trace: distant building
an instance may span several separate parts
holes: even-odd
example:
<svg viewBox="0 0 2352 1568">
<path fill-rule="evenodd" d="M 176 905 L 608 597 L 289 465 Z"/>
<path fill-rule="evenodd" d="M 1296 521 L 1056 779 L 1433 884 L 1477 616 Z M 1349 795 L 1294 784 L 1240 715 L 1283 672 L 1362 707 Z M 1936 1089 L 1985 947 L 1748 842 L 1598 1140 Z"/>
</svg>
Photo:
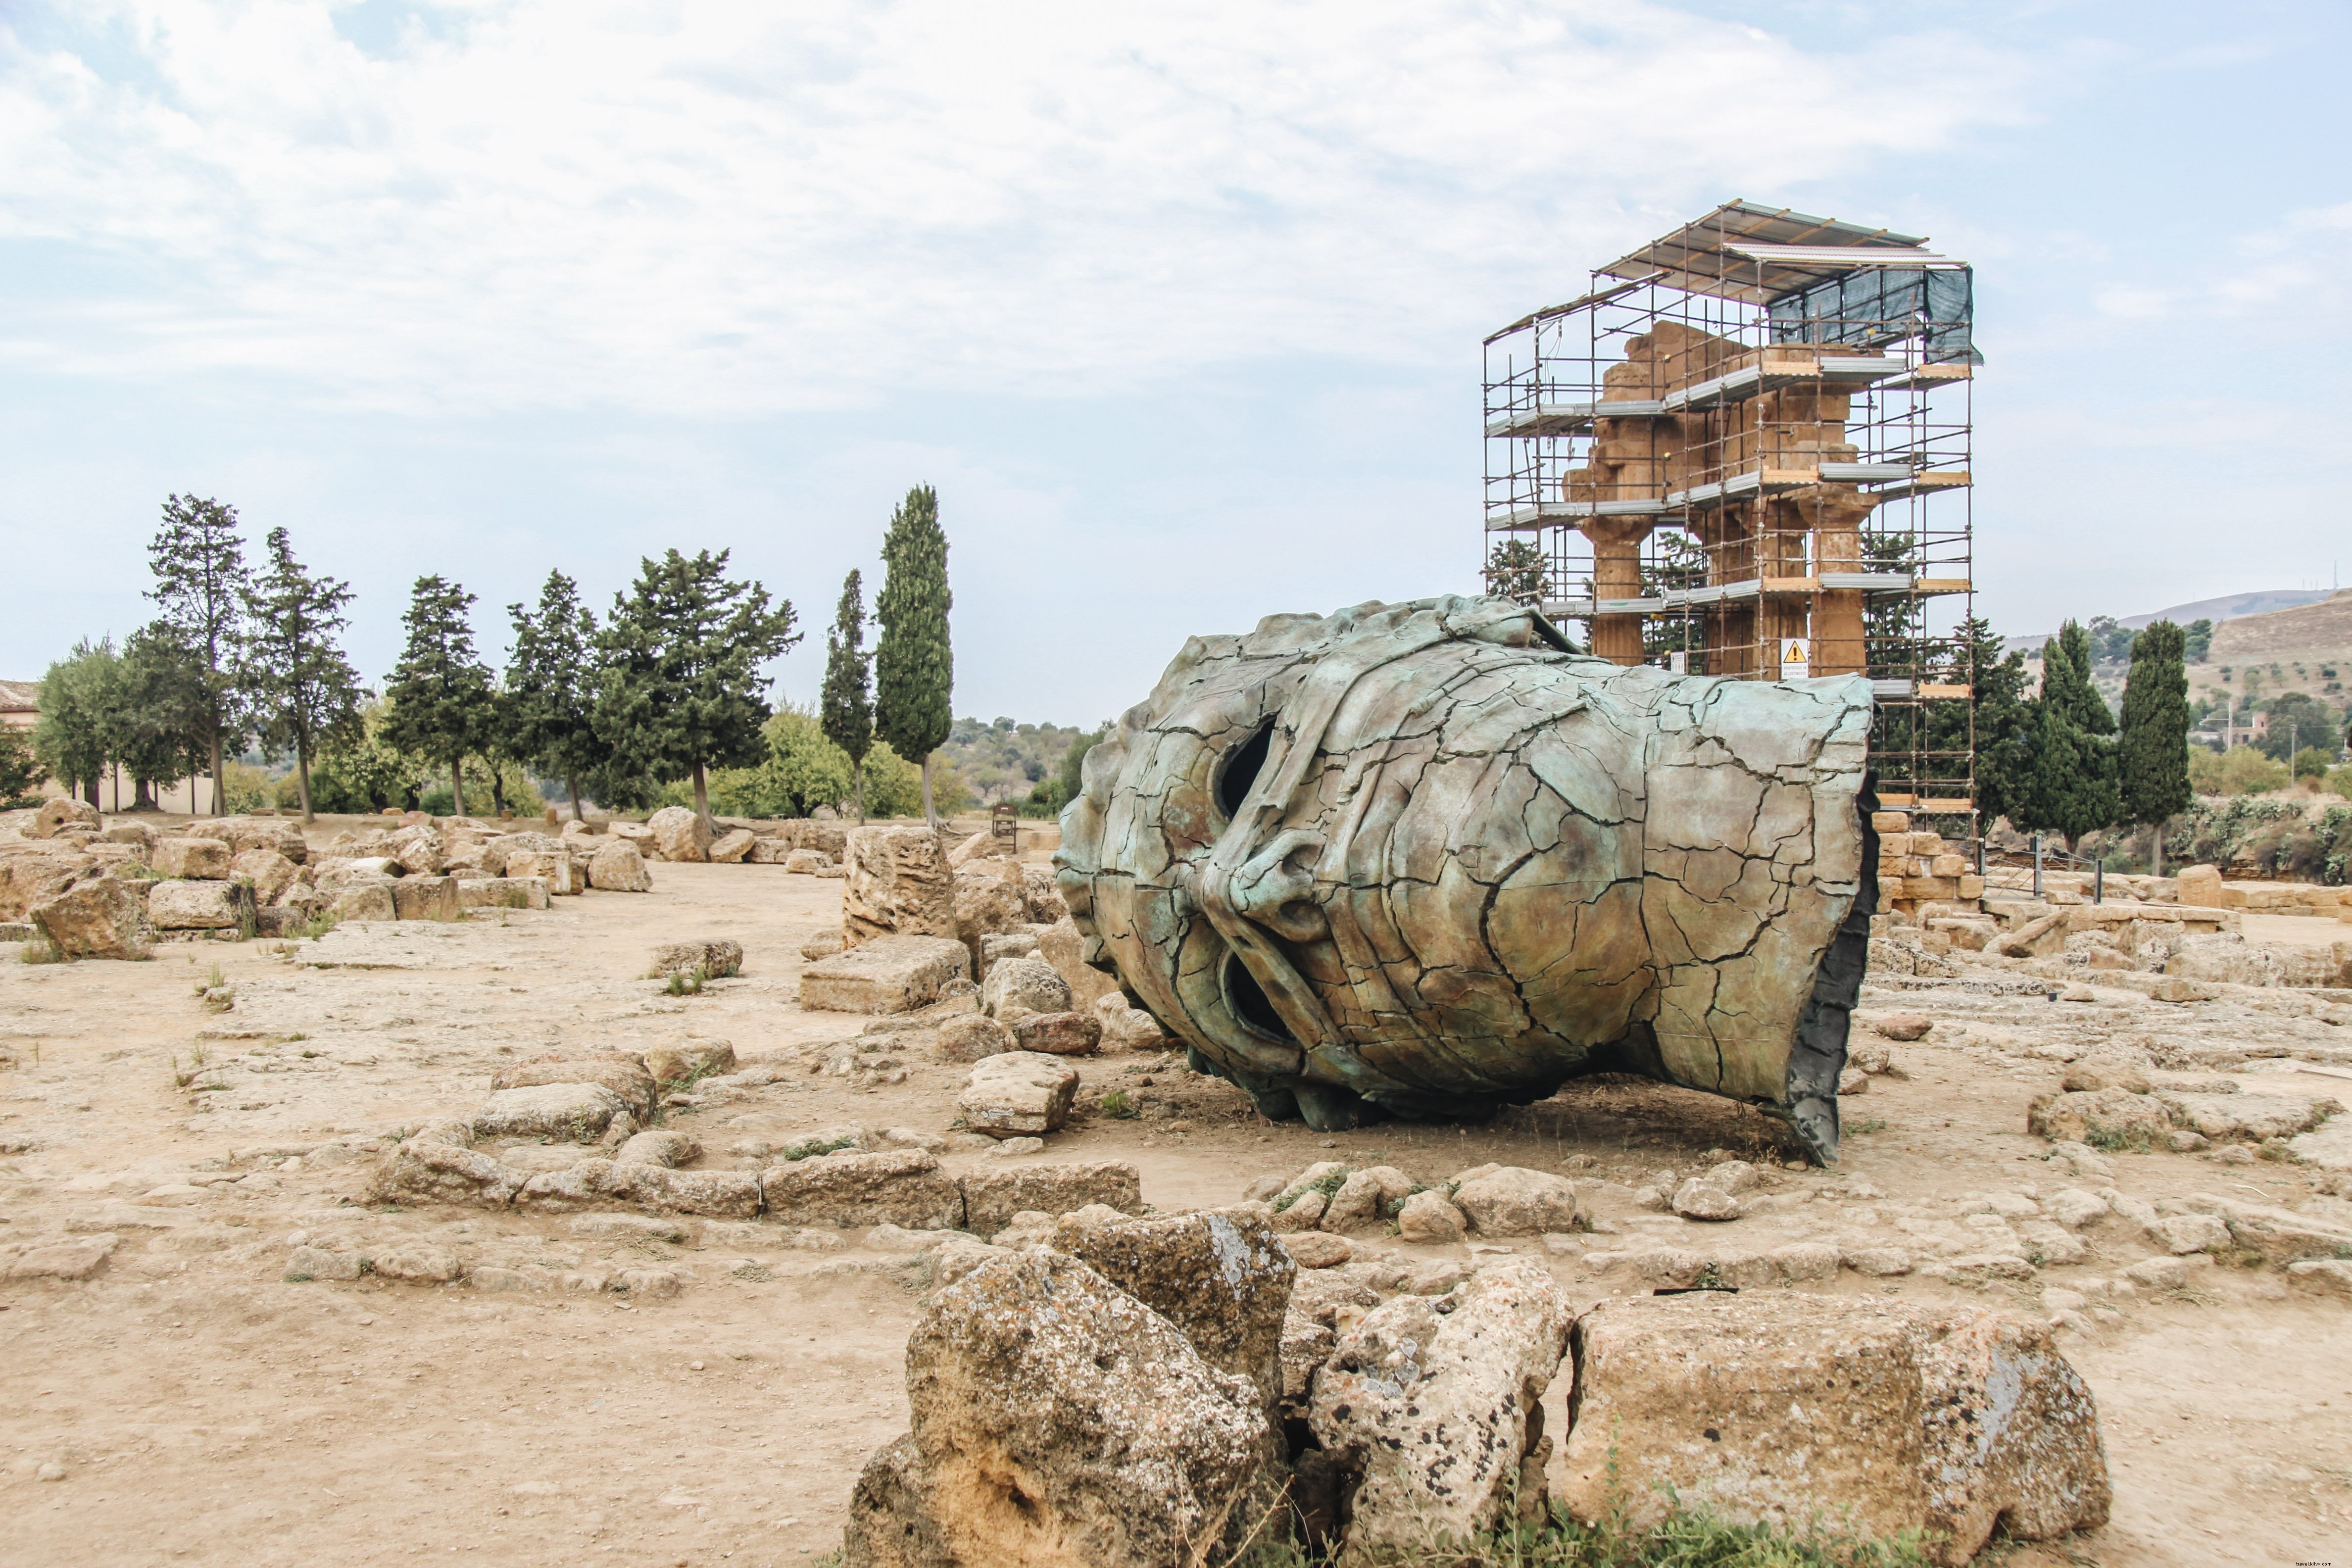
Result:
<svg viewBox="0 0 2352 1568">
<path fill-rule="evenodd" d="M 0 679 L 0 724 L 28 730 L 32 728 L 37 720 L 37 682 Z"/>
</svg>

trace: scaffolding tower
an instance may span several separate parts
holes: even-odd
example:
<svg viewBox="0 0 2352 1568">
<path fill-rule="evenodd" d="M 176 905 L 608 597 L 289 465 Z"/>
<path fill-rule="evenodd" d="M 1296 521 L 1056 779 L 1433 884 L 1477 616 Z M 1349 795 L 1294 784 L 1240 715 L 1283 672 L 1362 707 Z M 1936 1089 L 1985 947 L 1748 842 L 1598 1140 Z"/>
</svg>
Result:
<svg viewBox="0 0 2352 1568">
<path fill-rule="evenodd" d="M 1883 804 L 1954 816 L 1972 811 L 1971 497 L 1972 274 L 1969 265 L 1926 250 L 1924 239 L 1735 201 L 1594 272 L 1586 295 L 1516 321 L 1486 340 L 1486 534 L 1489 590 L 1540 603 L 1553 619 L 1586 626 L 1592 652 L 1622 664 L 1654 663 L 1687 673 L 1764 679 L 1865 673 L 1878 700 L 1872 747 Z"/>
</svg>

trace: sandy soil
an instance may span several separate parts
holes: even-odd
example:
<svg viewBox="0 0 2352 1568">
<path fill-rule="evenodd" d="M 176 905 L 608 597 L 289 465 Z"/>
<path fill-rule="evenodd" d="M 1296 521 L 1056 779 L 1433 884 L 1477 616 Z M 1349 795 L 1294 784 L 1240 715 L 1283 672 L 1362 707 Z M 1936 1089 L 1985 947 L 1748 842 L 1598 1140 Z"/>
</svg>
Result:
<svg viewBox="0 0 2352 1568">
<path fill-rule="evenodd" d="M 350 1147 L 478 1102 L 499 1064 L 563 1043 L 646 1047 L 696 1035 L 797 1069 L 772 1086 L 719 1090 L 669 1114 L 724 1165 L 730 1147 L 841 1122 L 947 1131 L 963 1069 L 909 1059 L 904 1082 L 874 1084 L 809 1069 L 865 1020 L 798 1009 L 799 943 L 837 920 L 839 884 L 758 867 L 656 866 L 652 895 L 593 895 L 489 922 L 347 930 L 297 965 L 263 942 L 168 945 L 155 963 L 0 967 L 0 1244 L 118 1236 L 110 1259 L 89 1279 L 0 1282 L 0 1563 L 256 1565 L 464 1558 L 496 1563 L 793 1564 L 832 1549 L 861 1461 L 905 1426 L 900 1347 L 921 1304 L 908 1261 L 845 1235 L 816 1251 L 775 1226 L 686 1224 L 681 1243 L 583 1237 L 564 1218 L 356 1207 L 368 1161 L 284 1172 L 270 1167 L 328 1142 Z M 1834 1172 L 1775 1170 L 1764 1213 L 1708 1227 L 1637 1207 L 1633 1192 L 1663 1170 L 1689 1174 L 1713 1148 L 1785 1157 L 1763 1118 L 1705 1097 L 1618 1082 L 1581 1085 L 1482 1130 L 1390 1126 L 1335 1136 L 1260 1122 L 1230 1090 L 1158 1057 L 1085 1061 L 1087 1098 L 1125 1087 L 1145 1112 L 1133 1121 L 1087 1116 L 1038 1159 L 1118 1156 L 1140 1166 L 1147 1201 L 1163 1210 L 1234 1201 L 1250 1181 L 1325 1159 L 1395 1163 L 1431 1181 L 1487 1159 L 1575 1175 L 1601 1223 L 1587 1252 L 1648 1230 L 1693 1247 L 1885 1239 L 1949 1254 L 1972 1200 L 2072 1184 L 2025 1130 L 2026 1105 L 2088 1041 L 2243 1037 L 2341 1061 L 2352 1008 L 2166 1007 L 2119 991 L 2077 1005 L 1957 986 L 1865 994 L 1864 1011 L 1923 1010 L 1937 1026 L 1848 1108 L 1847 1157 Z M 1808 1289 L 2048 1311 L 2043 1289 L 2083 1290 L 2099 1309 L 2061 1339 L 2099 1397 L 2117 1489 L 2114 1522 L 2059 1548 L 2021 1548 L 2010 1563 L 2296 1563 L 2352 1557 L 2352 1310 L 2288 1291 L 2276 1272 L 2205 1265 L 2179 1294 L 2101 1292 L 2151 1247 L 2109 1221 L 2082 1264 L 1983 1287 L 1843 1274 Z M 676 1268 L 686 1282 L 671 1300 L 284 1279 L 296 1236 L 363 1247 L 429 1238 L 477 1265 Z M 2172 1154 L 2116 1154 L 2114 1185 L 2147 1200 L 2209 1191 L 2327 1205 L 2303 1172 Z M 740 940 L 746 973 L 686 999 L 639 978 L 656 942 L 703 935 Z M 2293 1071 L 2292 1058 L 2233 1075 L 2246 1092 L 2352 1093 L 2352 1082 Z M 1639 1285 L 1524 1242 L 1584 1299 Z M 237 994 L 232 1012 L 205 1013 L 194 984 L 216 963 Z M 1400 1256 L 1442 1252 L 1372 1239 Z"/>
</svg>

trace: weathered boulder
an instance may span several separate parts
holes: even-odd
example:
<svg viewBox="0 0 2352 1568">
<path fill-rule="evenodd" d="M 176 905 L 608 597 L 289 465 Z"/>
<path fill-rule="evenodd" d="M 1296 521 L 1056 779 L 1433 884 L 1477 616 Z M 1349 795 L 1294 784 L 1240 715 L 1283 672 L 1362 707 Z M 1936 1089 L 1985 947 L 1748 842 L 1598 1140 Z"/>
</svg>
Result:
<svg viewBox="0 0 2352 1568">
<path fill-rule="evenodd" d="M 1072 1000 L 1067 1006 L 1090 1010 L 1103 996 L 1119 992 L 1121 984 L 1114 974 L 1091 967 L 1084 960 L 1085 942 L 1073 921 L 1065 914 L 1039 933 L 1038 956 L 1050 966 L 1070 989 Z"/>
<path fill-rule="evenodd" d="M 261 906 L 275 905 L 289 888 L 294 885 L 302 874 L 302 868 L 276 849 L 259 847 L 244 851 L 235 856 L 229 863 L 229 873 L 246 879 L 252 887 L 255 901 Z"/>
<path fill-rule="evenodd" d="M 1465 1215 L 1441 1194 L 1433 1190 L 1414 1194 L 1405 1199 L 1398 1214 L 1400 1238 L 1408 1242 L 1449 1245 L 1463 1241 L 1466 1228 Z"/>
<path fill-rule="evenodd" d="M 1096 1000 L 1091 1010 L 1102 1028 L 1101 1048 L 1107 1052 L 1156 1053 L 1174 1048 L 1177 1043 L 1148 1011 L 1131 1006 L 1122 993 L 1114 991 Z"/>
<path fill-rule="evenodd" d="M 960 936 L 972 950 L 977 963 L 980 941 L 984 937 L 1010 932 L 1028 923 L 1029 916 L 1023 870 L 1016 861 L 1000 858 L 982 858 L 967 862 L 952 870 L 953 896 Z"/>
<path fill-rule="evenodd" d="M 957 1181 L 941 1171 L 937 1158 L 922 1149 L 877 1152 L 828 1153 L 770 1166 L 760 1174 L 765 1205 L 773 1219 L 787 1225 L 863 1226 L 889 1224 L 911 1230 L 963 1228 L 965 1199 Z"/>
<path fill-rule="evenodd" d="M 584 891 L 582 880 L 576 874 L 576 863 L 568 850 L 560 847 L 545 850 L 520 849 L 508 852 L 504 861 L 504 873 L 509 878 L 535 879 L 544 883 L 550 894 L 555 896 L 573 896 Z"/>
<path fill-rule="evenodd" d="M 887 936 L 959 938 L 954 877 L 939 836 L 926 827 L 872 826 L 855 829 L 847 835 L 845 849 L 844 931 L 845 942 L 852 947 Z"/>
<path fill-rule="evenodd" d="M 300 865 L 310 861 L 310 848 L 298 821 L 271 817 L 228 816 L 216 818 L 201 818 L 187 823 L 176 831 L 185 836 L 212 837 L 228 845 L 232 857 L 257 848 L 272 849 Z"/>
<path fill-rule="evenodd" d="M 463 911 L 458 890 L 458 879 L 444 875 L 415 874 L 400 878 L 391 885 L 395 918 L 402 920 L 430 920 L 446 921 L 462 919 Z"/>
<path fill-rule="evenodd" d="M 492 1080 L 494 1091 L 553 1084 L 596 1083 L 618 1095 L 638 1122 L 650 1122 L 656 1102 L 656 1082 L 640 1057 L 614 1051 L 572 1055 L 558 1053 L 546 1055 L 503 1068 Z"/>
<path fill-rule="evenodd" d="M 653 883 L 643 858 L 635 845 L 624 839 L 611 839 L 598 844 L 588 859 L 587 884 L 599 891 L 648 892 Z"/>
<path fill-rule="evenodd" d="M 443 844 L 439 831 L 428 826 L 420 825 L 393 834 L 386 844 L 386 852 L 399 866 L 404 876 L 438 876 L 446 869 Z"/>
<path fill-rule="evenodd" d="M 1345 1237 L 1316 1230 L 1297 1230 L 1283 1234 L 1281 1240 L 1286 1250 L 1300 1268 L 1312 1270 L 1331 1268 L 1350 1261 L 1354 1255 L 1353 1246 Z"/>
<path fill-rule="evenodd" d="M 1550 1442 L 1543 1436 L 1539 1401 L 1560 1363 L 1571 1312 L 1558 1286 L 1540 1266 L 1514 1258 L 1479 1269 L 1462 1292 L 1439 1300 L 1401 1295 L 1339 1333 L 1333 1353 L 1314 1379 L 1308 1414 L 1315 1435 L 1339 1467 L 1360 1475 L 1347 1539 L 1348 1562 L 1427 1546 L 1441 1531 L 1462 1542 L 1497 1524 L 1515 1494 L 1522 1509 L 1538 1505 Z"/>
<path fill-rule="evenodd" d="M 1579 1212 L 1575 1187 L 1564 1178 L 1531 1169 L 1488 1164 L 1461 1173 L 1451 1200 L 1478 1233 L 1492 1236 L 1537 1235 L 1576 1230 Z"/>
<path fill-rule="evenodd" d="M 1008 1006 L 1000 1013 L 1000 1021 L 1011 1026 L 1019 1050 L 1058 1056 L 1092 1055 L 1101 1044 L 1102 1026 L 1091 1015 L 1073 1011 L 1037 1013 Z"/>
<path fill-rule="evenodd" d="M 732 1071 L 738 1063 L 731 1043 L 722 1040 L 690 1038 L 672 1044 L 647 1048 L 642 1058 L 646 1071 L 658 1083 L 675 1085 Z"/>
<path fill-rule="evenodd" d="M 108 874 L 88 876 L 32 906 L 29 921 L 68 958 L 142 959 L 151 956 L 155 935 L 142 900 L 130 885 Z"/>
<path fill-rule="evenodd" d="M 698 862 L 707 860 L 712 837 L 709 826 L 689 807 L 674 806 L 659 809 L 649 816 L 645 825 L 651 852 L 658 858 L 677 862 Z"/>
<path fill-rule="evenodd" d="M 160 838 L 152 847 L 151 865 L 158 874 L 167 879 L 225 879 L 230 873 L 232 858 L 228 845 L 215 838 L 189 837 Z"/>
<path fill-rule="evenodd" d="M 933 1004 L 948 981 L 969 978 L 970 953 L 961 942 L 949 936 L 880 936 L 812 963 L 802 974 L 798 995 L 803 1008 L 880 1015 L 909 1012 Z"/>
<path fill-rule="evenodd" d="M 2278 1094 L 2200 1094 L 2158 1090 L 2154 1097 L 2170 1115 L 2173 1123 L 2212 1140 L 2262 1142 L 2276 1138 L 2290 1138 L 2315 1128 L 2325 1118 L 2343 1109 L 2334 1097 Z"/>
<path fill-rule="evenodd" d="M 702 1152 L 700 1142 L 688 1133 L 673 1131 L 650 1131 L 639 1132 L 627 1139 L 613 1155 L 614 1164 L 651 1164 L 672 1168 L 682 1166 L 699 1157 Z"/>
<path fill-rule="evenodd" d="M 1080 1081 L 1078 1073 L 1055 1057 L 1020 1050 L 987 1058 L 975 1064 L 957 1103 L 971 1131 L 998 1138 L 1040 1135 L 1058 1130 L 1065 1123 Z"/>
<path fill-rule="evenodd" d="M 1054 871 L 1045 866 L 1024 864 L 1022 868 L 1024 893 L 1028 908 L 1028 921 L 1033 923 L 1049 926 L 1069 918 L 1069 908 L 1059 889 Z"/>
<path fill-rule="evenodd" d="M 964 1226 L 977 1234 L 992 1234 L 1009 1223 L 1013 1215 L 1027 1210 L 1056 1216 L 1096 1205 L 1129 1215 L 1142 1209 L 1139 1170 L 1132 1164 L 1120 1161 L 1098 1160 L 1030 1166 L 1009 1170 L 980 1170 L 961 1177 L 965 1211 Z"/>
<path fill-rule="evenodd" d="M 699 973 L 706 978 L 731 977 L 740 973 L 744 953 L 740 942 L 728 939 L 704 939 L 665 943 L 655 951 L 647 974 L 653 978 Z"/>
<path fill-rule="evenodd" d="M 52 840 L 45 842 L 0 844 L 0 920 L 14 922 L 27 920 L 32 906 L 66 889 L 83 874 L 97 868 L 94 858 L 70 841 Z"/>
<path fill-rule="evenodd" d="M 755 835 L 748 829 L 737 828 L 719 835 L 709 845 L 706 858 L 712 863 L 735 864 L 745 860 L 757 841 Z"/>
<path fill-rule="evenodd" d="M 254 919 L 253 892 L 244 884 L 225 880 L 157 881 L 149 891 L 148 912 L 150 922 L 159 931 L 236 929 Z"/>
<path fill-rule="evenodd" d="M 907 1346 L 912 1433 L 871 1460 L 854 1494 L 842 1552 L 845 1568 L 946 1568 L 951 1564 L 1030 1564 L 1057 1568 L 1161 1568 L 1218 1560 L 1263 1531 L 1278 1489 L 1276 1443 L 1255 1384 L 1213 1368 L 1167 1320 L 1075 1258 L 1039 1250 L 993 1259 L 936 1294 Z"/>
<path fill-rule="evenodd" d="M 1322 1230 L 1335 1232 L 1380 1225 L 1397 1213 L 1414 1188 L 1412 1179 L 1397 1168 L 1383 1165 L 1351 1171 L 1329 1198 L 1318 1223 Z"/>
<path fill-rule="evenodd" d="M 615 1119 L 634 1119 L 624 1098 L 600 1084 L 593 1083 L 549 1083 L 494 1091 L 472 1120 L 473 1135 L 478 1139 L 503 1137 L 544 1137 L 586 1143 L 603 1137 Z"/>
<path fill-rule="evenodd" d="M 950 1018 L 940 1025 L 935 1032 L 932 1056 L 934 1060 L 949 1063 L 971 1063 L 1020 1048 L 1011 1029 L 997 1020 L 979 1013 Z"/>
<path fill-rule="evenodd" d="M 2175 1123 L 2166 1104 L 2153 1097 L 2114 1087 L 2088 1092 L 2063 1092 L 2036 1096 L 2029 1109 L 2029 1131 L 2055 1142 L 2095 1142 L 2109 1146 L 2135 1144 L 2144 1147 L 2171 1131 Z"/>
<path fill-rule="evenodd" d="M 1034 958 L 1012 958 L 993 964 L 980 989 L 981 1005 L 990 1016 L 1003 1018 L 1008 1008 L 1036 1014 L 1053 1014 L 1071 1010 L 1073 994 L 1049 964 Z"/>
<path fill-rule="evenodd" d="M 1123 1290 L 1167 1318 L 1210 1365 L 1255 1384 L 1269 1412 L 1283 1395 L 1281 1345 L 1285 1318 L 1297 1268 L 1261 1214 L 1212 1210 L 1171 1216 L 1081 1224 L 1074 1215 L 1055 1227 L 1055 1248 L 1083 1260 Z"/>
<path fill-rule="evenodd" d="M 97 807 L 68 796 L 55 796 L 44 801 L 23 831 L 28 839 L 51 839 L 69 826 L 86 827 L 94 831 L 103 829 L 103 821 Z"/>
<path fill-rule="evenodd" d="M 831 858 L 819 850 L 801 848 L 780 848 L 775 858 L 789 874 L 812 875 L 828 868 L 835 864 Z M 764 850 L 769 847 L 764 842 L 758 849 Z M 762 858 L 755 852 L 755 858 Z"/>
<path fill-rule="evenodd" d="M 472 1124 L 462 1119 L 450 1119 L 425 1125 L 383 1157 L 371 1181 L 370 1201 L 395 1203 L 426 1201 L 495 1208 L 508 1207 L 529 1179 L 529 1175 L 474 1149 Z"/>
<path fill-rule="evenodd" d="M 109 825 L 100 836 L 100 841 L 131 847 L 142 859 L 151 851 L 157 836 L 150 826 L 135 820 L 122 820 Z"/>
<path fill-rule="evenodd" d="M 1581 1518 L 1628 1508 L 1636 1525 L 1655 1520 L 1674 1501 L 1739 1521 L 1801 1527 L 1813 1517 L 1844 1517 L 1874 1537 L 1925 1530 L 1934 1562 L 1962 1564 L 1982 1546 L 1999 1520 L 2013 1539 L 2042 1541 L 2106 1521 L 2110 1484 L 2093 1399 L 2041 1321 L 1966 1310 L 1946 1314 L 1878 1300 L 1700 1291 L 1675 1296 L 1609 1299 L 1578 1321 L 1573 1342 L 1577 1416 L 1567 1441 L 1568 1507 Z"/>
</svg>

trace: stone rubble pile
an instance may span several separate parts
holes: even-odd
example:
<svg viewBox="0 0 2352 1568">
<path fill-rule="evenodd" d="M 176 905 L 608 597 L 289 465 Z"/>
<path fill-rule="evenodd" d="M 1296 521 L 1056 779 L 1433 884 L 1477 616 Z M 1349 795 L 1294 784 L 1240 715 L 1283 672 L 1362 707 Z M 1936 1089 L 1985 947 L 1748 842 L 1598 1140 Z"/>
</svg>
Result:
<svg viewBox="0 0 2352 1568">
<path fill-rule="evenodd" d="M 907 1346 L 910 1431 L 874 1454 L 854 1489 L 841 1557 L 845 1568 L 937 1568 L 986 1562 L 1083 1563 L 1093 1568 L 1228 1562 L 1244 1543 L 1294 1541 L 1342 1564 L 1370 1564 L 1541 1515 L 1554 1445 L 1561 1446 L 1578 1517 L 1648 1516 L 1664 1505 L 1654 1481 L 1735 1521 L 1802 1525 L 1813 1514 L 1847 1517 L 1868 1534 L 1940 1531 L 1937 1562 L 1964 1563 L 2001 1521 L 2015 1539 L 2044 1540 L 2105 1521 L 2109 1486 L 2095 1405 L 2042 1322 L 1966 1310 L 1949 1313 L 1807 1296 L 1744 1297 L 1726 1291 L 1604 1301 L 1579 1315 L 1541 1263 L 1517 1257 L 1414 1268 L 1381 1255 L 1309 1270 L 1299 1255 L 1329 1233 L 1277 1229 L 1268 1203 L 1138 1219 L 1106 1207 L 1013 1215 L 989 1244 L 940 1247 L 936 1288 Z M 1572 1426 L 1549 1433 L 1546 1412 L 1566 1405 Z M 1302 1189 L 1326 1197 L 1328 1170 Z"/>
</svg>

